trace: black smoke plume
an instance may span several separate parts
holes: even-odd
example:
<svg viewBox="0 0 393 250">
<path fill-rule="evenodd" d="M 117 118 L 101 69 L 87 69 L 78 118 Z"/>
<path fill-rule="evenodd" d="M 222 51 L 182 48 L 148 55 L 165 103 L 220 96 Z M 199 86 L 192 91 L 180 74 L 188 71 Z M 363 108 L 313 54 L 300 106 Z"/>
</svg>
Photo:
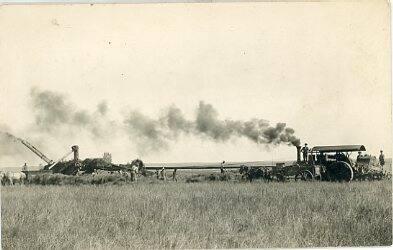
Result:
<svg viewBox="0 0 393 250">
<path fill-rule="evenodd" d="M 136 110 L 130 112 L 119 121 L 109 119 L 110 110 L 106 101 L 99 102 L 93 112 L 80 108 L 65 95 L 57 92 L 32 88 L 30 95 L 30 101 L 33 117 L 33 123 L 23 132 L 31 137 L 36 139 L 31 142 L 36 143 L 40 138 L 44 140 L 50 138 L 54 141 L 59 141 L 71 137 L 76 139 L 75 143 L 82 138 L 80 134 L 90 134 L 90 140 L 101 142 L 108 142 L 117 136 L 128 138 L 129 143 L 137 146 L 139 153 L 146 154 L 153 151 L 167 150 L 170 146 L 170 142 L 174 142 L 181 136 L 194 136 L 219 143 L 224 143 L 235 138 L 245 138 L 259 145 L 273 146 L 282 144 L 300 146 L 300 141 L 295 135 L 295 131 L 284 123 L 278 123 L 271 126 L 267 120 L 254 118 L 246 121 L 227 119 L 220 119 L 218 111 L 211 105 L 201 101 L 197 107 L 194 119 L 187 119 L 179 108 L 174 105 L 165 108 L 156 119 L 151 118 Z M 26 154 L 27 150 L 20 146 L 10 142 L 10 138 L 0 133 L 0 155 Z M 9 129 L 3 126 L 0 131 L 9 131 Z M 47 143 L 42 142 L 43 148 L 47 150 Z"/>
<path fill-rule="evenodd" d="M 108 104 L 104 101 L 100 102 L 94 112 L 90 112 L 86 110 L 78 108 L 75 104 L 71 103 L 65 95 L 56 92 L 45 90 L 41 90 L 37 88 L 32 88 L 31 93 L 31 105 L 33 109 L 33 113 L 35 118 L 34 123 L 33 130 L 37 130 L 41 132 L 48 133 L 57 134 L 61 131 L 72 134 L 79 130 L 86 130 L 96 139 L 101 139 L 113 133 L 113 129 L 116 127 L 116 122 L 110 120 L 106 117 L 108 110 Z"/>
<path fill-rule="evenodd" d="M 225 142 L 234 137 L 243 137 L 248 139 L 257 144 L 274 145 L 286 144 L 295 146 L 300 145 L 300 141 L 294 134 L 294 129 L 287 127 L 285 123 L 278 123 L 274 126 L 269 125 L 268 121 L 261 119 L 252 119 L 248 121 L 230 120 L 231 119 L 220 120 L 218 113 L 211 104 L 206 104 L 201 101 L 196 111 L 196 117 L 194 121 L 187 120 L 176 106 L 172 106 L 162 115 L 156 120 L 145 116 L 138 111 L 134 111 L 129 114 L 124 123 L 128 132 L 132 137 L 136 137 L 145 144 L 149 144 L 152 149 L 156 149 L 167 148 L 169 141 L 176 139 L 182 133 L 186 135 L 192 134 L 202 138 L 219 142 Z"/>
</svg>

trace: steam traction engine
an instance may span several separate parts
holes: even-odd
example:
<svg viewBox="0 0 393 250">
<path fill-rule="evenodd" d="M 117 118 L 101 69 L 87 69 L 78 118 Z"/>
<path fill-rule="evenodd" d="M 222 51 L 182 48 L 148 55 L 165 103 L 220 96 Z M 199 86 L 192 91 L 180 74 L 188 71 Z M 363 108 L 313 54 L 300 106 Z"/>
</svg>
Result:
<svg viewBox="0 0 393 250">
<path fill-rule="evenodd" d="M 298 172 L 295 177 L 295 180 L 299 179 L 304 180 L 312 180 L 314 179 L 330 181 L 351 181 L 355 179 L 362 180 L 367 179 L 371 180 L 376 179 L 381 179 L 384 175 L 381 167 L 375 157 L 367 155 L 358 157 L 356 161 L 352 160 L 350 156 L 352 152 L 358 152 L 367 151 L 363 145 L 342 145 L 338 146 L 317 146 L 312 148 L 307 154 L 306 160 L 300 160 L 300 147 L 297 147 L 297 162 L 291 167 L 296 169 Z"/>
</svg>

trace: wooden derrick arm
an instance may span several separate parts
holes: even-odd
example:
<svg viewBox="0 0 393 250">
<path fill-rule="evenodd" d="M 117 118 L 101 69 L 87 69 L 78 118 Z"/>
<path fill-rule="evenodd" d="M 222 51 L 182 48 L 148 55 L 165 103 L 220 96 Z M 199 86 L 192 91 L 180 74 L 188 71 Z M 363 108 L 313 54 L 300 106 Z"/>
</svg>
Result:
<svg viewBox="0 0 393 250">
<path fill-rule="evenodd" d="M 53 160 L 52 160 L 47 157 L 40 151 L 34 146 L 28 142 L 20 138 L 16 137 L 11 134 L 7 133 L 4 133 L 15 141 L 17 141 L 21 143 L 29 149 L 35 154 L 43 160 L 48 164 L 52 164 L 54 163 Z"/>
</svg>

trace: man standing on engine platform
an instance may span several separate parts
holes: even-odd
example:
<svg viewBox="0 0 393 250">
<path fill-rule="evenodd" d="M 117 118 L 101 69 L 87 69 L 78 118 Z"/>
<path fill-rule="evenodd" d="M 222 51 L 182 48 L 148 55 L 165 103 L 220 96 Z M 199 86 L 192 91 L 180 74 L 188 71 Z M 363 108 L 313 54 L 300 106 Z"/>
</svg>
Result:
<svg viewBox="0 0 393 250">
<path fill-rule="evenodd" d="M 382 172 L 385 164 L 385 158 L 382 150 L 380 151 L 379 162 L 381 166 Z"/>
<path fill-rule="evenodd" d="M 357 163 L 362 156 L 362 154 L 359 150 L 357 158 Z"/>
<path fill-rule="evenodd" d="M 302 147 L 303 161 L 306 162 L 307 162 L 307 156 L 309 149 L 308 150 L 308 145 L 306 142 L 303 148 Z"/>
</svg>

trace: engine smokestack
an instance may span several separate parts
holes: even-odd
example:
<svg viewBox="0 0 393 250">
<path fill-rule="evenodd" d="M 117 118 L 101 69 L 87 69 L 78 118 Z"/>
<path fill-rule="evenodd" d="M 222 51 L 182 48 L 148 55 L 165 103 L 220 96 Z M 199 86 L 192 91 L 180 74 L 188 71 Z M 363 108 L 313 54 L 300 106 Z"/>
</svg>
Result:
<svg viewBox="0 0 393 250">
<path fill-rule="evenodd" d="M 79 146 L 75 145 L 71 147 L 72 150 L 74 154 L 74 162 L 78 162 L 79 160 Z"/>
<path fill-rule="evenodd" d="M 301 161 L 301 146 L 296 146 L 297 152 L 297 163 L 300 163 Z"/>
</svg>

